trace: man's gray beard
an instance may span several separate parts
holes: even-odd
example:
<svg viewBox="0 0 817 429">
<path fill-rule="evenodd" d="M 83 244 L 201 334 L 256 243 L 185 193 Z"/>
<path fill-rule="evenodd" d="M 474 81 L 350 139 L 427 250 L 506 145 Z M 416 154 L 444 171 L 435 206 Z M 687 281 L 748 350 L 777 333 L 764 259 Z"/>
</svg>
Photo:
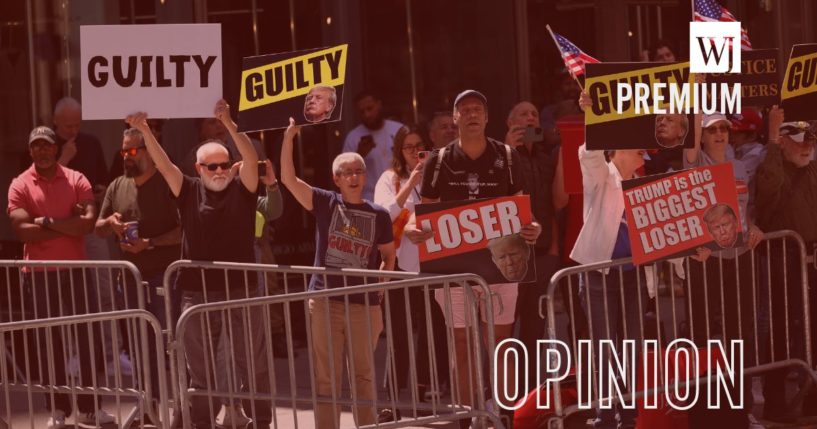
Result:
<svg viewBox="0 0 817 429">
<path fill-rule="evenodd" d="M 202 176 L 201 178 L 202 182 L 206 189 L 215 192 L 220 192 L 226 189 L 230 182 L 231 177 L 227 177 L 227 179 L 222 182 L 216 183 L 217 182 L 213 179 Z"/>
</svg>

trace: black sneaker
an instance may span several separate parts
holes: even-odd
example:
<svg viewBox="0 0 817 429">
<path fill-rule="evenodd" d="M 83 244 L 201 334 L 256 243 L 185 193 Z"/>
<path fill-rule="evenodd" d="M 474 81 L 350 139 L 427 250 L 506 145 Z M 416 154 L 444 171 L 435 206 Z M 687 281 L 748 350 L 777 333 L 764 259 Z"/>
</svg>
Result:
<svg viewBox="0 0 817 429">
<path fill-rule="evenodd" d="M 378 424 L 383 423 L 392 422 L 400 420 L 401 416 L 399 410 L 395 410 L 388 408 L 381 410 L 378 414 Z"/>
</svg>

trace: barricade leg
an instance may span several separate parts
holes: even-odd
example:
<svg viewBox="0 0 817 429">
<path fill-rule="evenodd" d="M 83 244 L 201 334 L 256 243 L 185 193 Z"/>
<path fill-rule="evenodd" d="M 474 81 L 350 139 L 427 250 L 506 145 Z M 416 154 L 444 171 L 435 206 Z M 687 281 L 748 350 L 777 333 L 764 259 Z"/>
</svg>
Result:
<svg viewBox="0 0 817 429">
<path fill-rule="evenodd" d="M 102 349 L 89 346 L 99 340 L 94 327 L 90 326 L 86 329 L 49 328 L 39 335 L 39 341 L 35 344 L 37 350 L 31 350 L 31 355 L 38 356 L 39 372 L 47 385 L 67 385 L 66 361 L 77 354 L 79 364 L 80 382 L 90 383 L 93 377 L 92 373 L 102 365 Z M 79 269 L 30 273 L 25 276 L 25 288 L 31 292 L 32 302 L 34 307 L 31 312 L 37 320 L 67 315 L 87 313 L 87 296 L 83 296 L 83 270 Z M 50 411 L 61 410 L 68 416 L 72 414 L 73 406 L 70 394 L 55 393 L 52 401 L 50 395 L 46 395 L 46 406 Z M 99 408 L 99 401 L 90 395 L 78 395 L 76 403 L 79 413 L 92 413 Z M 53 364 L 53 371 L 49 371 L 48 363 Z M 74 336 L 72 341 L 68 335 Z"/>
<path fill-rule="evenodd" d="M 262 327 L 266 322 L 263 317 L 263 308 L 257 307 L 229 310 L 229 327 L 228 331 L 231 359 L 235 364 L 238 380 L 241 384 L 241 391 L 264 395 L 269 395 L 271 391 L 270 380 L 270 365 L 267 344 L 271 339 L 267 337 L 267 330 Z M 249 401 L 245 400 L 243 406 L 257 426 L 269 425 L 271 421 L 272 406 L 269 400 L 259 400 Z"/>
<path fill-rule="evenodd" d="M 187 354 L 187 367 L 190 379 L 190 388 L 206 390 L 215 390 L 216 384 L 213 380 L 215 376 L 211 371 L 211 366 L 218 349 L 218 343 L 221 337 L 222 319 L 218 313 L 207 313 L 194 316 L 188 328 L 188 335 L 184 337 L 184 347 Z M 191 423 L 195 426 L 208 427 L 212 425 L 220 404 L 210 396 L 204 397 L 196 395 L 191 398 Z M 182 298 L 182 311 L 205 301 L 199 293 L 185 291 Z"/>
<path fill-rule="evenodd" d="M 599 345 L 602 340 L 612 340 L 617 350 L 623 350 L 623 339 L 635 339 L 638 346 L 642 340 L 643 316 L 647 297 L 644 274 L 641 269 L 620 269 L 612 269 L 607 275 L 594 271 L 580 278 L 583 282 L 580 286 L 580 300 L 588 317 L 592 347 L 593 374 L 598 374 L 599 369 L 596 364 L 599 360 Z M 613 409 L 597 408 L 597 415 L 594 428 L 617 427 L 616 413 L 622 427 L 629 427 L 634 424 L 637 410 L 627 409 L 618 405 Z M 607 382 L 597 375 L 592 378 L 597 382 L 596 390 L 598 398 L 607 396 Z M 602 361 L 609 361 L 613 357 L 605 356 Z M 637 346 L 636 356 L 641 348 Z"/>
</svg>

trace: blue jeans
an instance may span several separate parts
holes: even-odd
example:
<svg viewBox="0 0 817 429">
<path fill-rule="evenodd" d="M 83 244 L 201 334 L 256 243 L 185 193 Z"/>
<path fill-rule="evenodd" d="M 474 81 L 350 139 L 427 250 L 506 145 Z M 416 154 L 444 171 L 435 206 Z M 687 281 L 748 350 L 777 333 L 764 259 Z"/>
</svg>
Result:
<svg viewBox="0 0 817 429">
<path fill-rule="evenodd" d="M 641 349 L 642 331 L 642 316 L 646 312 L 647 300 L 647 289 L 643 271 L 636 269 L 621 272 L 617 269 L 612 269 L 605 275 L 595 271 L 580 277 L 580 297 L 582 306 L 587 314 L 596 365 L 598 361 L 598 345 L 600 340 L 612 340 L 617 350 L 623 350 L 623 339 L 636 339 L 636 356 L 638 357 Z M 592 426 L 598 428 L 634 428 L 637 409 L 625 409 L 617 403 L 614 409 L 596 409 L 597 416 Z M 598 377 L 598 368 L 593 369 L 599 392 L 606 392 L 606 384 L 602 384 Z M 594 395 L 593 399 L 598 399 L 598 395 Z M 618 424 L 615 420 L 618 413 Z"/>
</svg>

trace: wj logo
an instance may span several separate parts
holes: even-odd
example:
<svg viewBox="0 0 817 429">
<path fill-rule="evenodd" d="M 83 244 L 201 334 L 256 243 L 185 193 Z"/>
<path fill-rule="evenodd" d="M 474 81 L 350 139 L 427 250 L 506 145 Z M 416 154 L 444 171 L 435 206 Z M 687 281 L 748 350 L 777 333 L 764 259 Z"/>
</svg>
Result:
<svg viewBox="0 0 817 429">
<path fill-rule="evenodd" d="M 691 22 L 689 47 L 690 57 L 690 72 L 695 73 L 740 73 L 741 67 L 741 26 L 739 22 Z"/>
</svg>

